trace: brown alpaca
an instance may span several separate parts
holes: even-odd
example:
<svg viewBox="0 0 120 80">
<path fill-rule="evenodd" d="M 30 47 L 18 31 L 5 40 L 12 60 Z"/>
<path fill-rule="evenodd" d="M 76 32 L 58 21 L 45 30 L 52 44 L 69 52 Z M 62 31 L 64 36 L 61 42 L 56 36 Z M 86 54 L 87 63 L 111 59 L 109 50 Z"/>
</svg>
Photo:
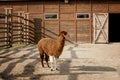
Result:
<svg viewBox="0 0 120 80">
<path fill-rule="evenodd" d="M 44 38 L 39 41 L 38 44 L 38 48 L 40 56 L 42 67 L 44 67 L 43 61 L 44 57 L 47 64 L 48 68 L 49 66 L 48 60 L 50 56 L 51 67 L 51 70 L 56 69 L 57 69 L 56 64 L 57 57 L 58 59 L 61 54 L 62 53 L 65 42 L 65 37 L 67 34 L 67 32 L 63 31 L 61 31 L 59 35 L 57 40 L 52 39 L 48 38 Z M 55 65 L 55 69 L 54 67 Z"/>
</svg>

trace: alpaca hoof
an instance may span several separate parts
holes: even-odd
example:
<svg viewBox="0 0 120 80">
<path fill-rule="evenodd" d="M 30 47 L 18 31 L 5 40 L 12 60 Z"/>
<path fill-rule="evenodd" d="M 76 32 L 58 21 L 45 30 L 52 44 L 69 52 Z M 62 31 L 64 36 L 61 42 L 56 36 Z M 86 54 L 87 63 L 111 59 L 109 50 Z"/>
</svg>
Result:
<svg viewBox="0 0 120 80">
<path fill-rule="evenodd" d="M 53 69 L 50 70 L 53 71 Z"/>
<path fill-rule="evenodd" d="M 58 70 L 60 69 L 56 68 L 57 71 L 60 71 Z"/>
<path fill-rule="evenodd" d="M 59 71 L 59 69 L 57 68 L 53 68 L 55 69 L 51 69 L 51 71 L 55 71 L 55 70 Z"/>
<path fill-rule="evenodd" d="M 44 66 L 41 67 L 44 68 Z"/>
<path fill-rule="evenodd" d="M 51 68 L 49 65 L 48 68 Z"/>
</svg>

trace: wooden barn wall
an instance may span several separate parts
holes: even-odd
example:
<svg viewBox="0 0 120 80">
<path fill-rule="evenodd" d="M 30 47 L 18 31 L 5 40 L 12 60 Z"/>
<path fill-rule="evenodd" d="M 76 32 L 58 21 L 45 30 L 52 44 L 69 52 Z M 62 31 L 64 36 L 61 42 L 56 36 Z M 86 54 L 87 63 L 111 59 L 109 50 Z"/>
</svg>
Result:
<svg viewBox="0 0 120 80">
<path fill-rule="evenodd" d="M 109 12 L 112 13 L 120 13 L 120 0 L 114 0 L 116 1 L 110 0 L 109 1 Z"/>
<path fill-rule="evenodd" d="M 93 33 L 92 26 L 93 28 L 92 23 L 93 13 L 120 13 L 120 1 L 116 0 L 115 1 L 113 0 L 69 0 L 71 1 L 67 4 L 66 4 L 61 0 L 56 0 L 52 1 L 48 0 L 43 0 L 45 1 L 33 2 L 8 2 L 10 3 L 4 2 L 0 2 L 0 13 L 5 13 L 4 7 L 5 8 L 12 7 L 13 9 L 14 14 L 17 14 L 18 11 L 21 11 L 28 12 L 30 17 L 29 18 L 30 20 L 34 20 L 34 18 L 41 18 L 42 20 L 42 28 L 43 26 L 42 32 L 46 34 L 43 36 L 48 37 L 57 38 L 57 36 L 61 30 L 65 30 L 68 31 L 68 32 L 74 41 L 86 43 L 91 43 L 92 41 L 93 36 L 92 33 Z M 47 13 L 57 13 L 58 15 L 58 19 L 52 20 L 45 20 L 43 15 Z M 76 13 L 89 13 L 90 15 L 90 19 L 81 19 L 83 20 L 76 19 Z"/>
<path fill-rule="evenodd" d="M 45 1 L 44 4 L 44 12 L 47 13 L 58 13 L 59 11 L 59 5 L 58 1 L 50 2 L 52 1 Z"/>
<path fill-rule="evenodd" d="M 17 3 L 19 2 L 13 2 L 15 3 L 11 3 L 13 10 L 14 13 L 18 13 L 16 12 L 21 11 L 27 12 L 27 10 L 26 3 L 21 2 Z"/>
<path fill-rule="evenodd" d="M 44 24 L 44 29 L 45 27 L 44 31 L 45 33 L 45 37 L 48 37 L 56 39 L 58 37 L 59 31 L 59 23 L 58 19 L 52 20 L 48 20 L 46 19 L 43 24 Z M 57 1 L 52 2 L 50 1 L 46 1 L 42 4 L 44 4 L 43 9 L 43 13 L 46 13 L 44 14 L 49 13 L 57 13 L 58 15 L 59 9 L 59 2 Z M 44 19 L 44 16 L 43 17 Z"/>
<path fill-rule="evenodd" d="M 61 30 L 67 31 L 72 39 L 74 40 L 74 35 L 75 37 L 74 30 L 75 24 L 74 23 L 75 14 L 74 16 L 75 6 L 74 4 L 76 3 L 73 1 L 72 1 L 68 4 L 70 5 L 67 5 L 63 2 L 61 0 L 60 4 L 59 8 L 60 6 L 60 12 L 59 10 L 60 15 L 59 20 L 60 18 L 60 30 L 63 31 Z"/>
<path fill-rule="evenodd" d="M 77 10 L 75 11 L 80 12 L 90 12 L 91 11 L 91 7 L 90 2 L 89 0 L 84 1 L 86 0 L 77 0 L 76 2 L 76 6 Z"/>
<path fill-rule="evenodd" d="M 90 38 L 90 19 L 79 19 L 81 20 L 77 19 L 76 20 L 76 30 L 77 36 L 76 34 L 77 40 L 76 38 L 77 42 L 87 43 L 90 43 L 91 39 Z M 89 15 L 91 11 L 91 7 L 90 3 L 92 3 L 88 0 L 87 1 L 81 0 L 77 0 L 76 3 L 76 13 L 89 13 Z M 91 15 L 90 14 L 90 16 L 91 16 Z"/>
<path fill-rule="evenodd" d="M 5 11 L 4 8 L 8 8 L 11 7 L 9 3 L 0 2 L 0 13 L 2 14 L 3 13 L 4 15 Z"/>
<path fill-rule="evenodd" d="M 102 12 L 100 13 L 104 12 L 108 12 L 108 4 L 107 0 L 93 0 L 92 3 L 92 12 Z"/>
</svg>

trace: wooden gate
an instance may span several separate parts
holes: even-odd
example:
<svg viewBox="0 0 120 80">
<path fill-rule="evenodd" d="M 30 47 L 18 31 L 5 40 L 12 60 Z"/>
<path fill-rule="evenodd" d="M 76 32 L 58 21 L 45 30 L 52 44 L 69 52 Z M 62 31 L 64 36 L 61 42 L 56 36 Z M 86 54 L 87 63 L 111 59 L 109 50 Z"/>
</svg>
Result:
<svg viewBox="0 0 120 80">
<path fill-rule="evenodd" d="M 22 11 L 18 12 L 18 15 L 14 14 L 13 15 L 12 8 L 5 8 L 6 14 L 0 14 L 2 19 L 0 19 L 0 47 L 4 47 L 7 48 L 12 47 L 14 43 L 25 43 L 23 44 L 34 43 L 35 41 L 35 33 L 34 22 L 30 20 L 29 21 L 29 17 L 28 13 L 20 12 Z"/>
<path fill-rule="evenodd" d="M 93 21 L 94 35 L 94 43 L 108 43 L 108 13 L 93 13 Z"/>
</svg>

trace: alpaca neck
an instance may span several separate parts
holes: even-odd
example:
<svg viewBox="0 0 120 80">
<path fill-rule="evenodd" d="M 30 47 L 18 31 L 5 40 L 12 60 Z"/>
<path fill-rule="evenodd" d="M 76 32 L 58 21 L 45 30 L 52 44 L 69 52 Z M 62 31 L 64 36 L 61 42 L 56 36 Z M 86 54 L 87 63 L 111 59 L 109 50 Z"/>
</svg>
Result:
<svg viewBox="0 0 120 80">
<path fill-rule="evenodd" d="M 62 52 L 65 42 L 65 37 L 61 35 L 61 36 L 58 37 L 58 50 L 61 55 L 61 53 Z"/>
<path fill-rule="evenodd" d="M 59 57 L 61 54 L 62 53 L 65 42 L 65 37 L 62 35 L 61 34 L 58 38 L 57 42 L 57 46 L 55 51 L 57 51 L 55 53 L 57 54 L 53 55 L 57 58 L 59 58 Z"/>
<path fill-rule="evenodd" d="M 64 47 L 65 41 L 65 37 L 62 35 L 58 37 L 58 43 L 59 47 Z"/>
</svg>

